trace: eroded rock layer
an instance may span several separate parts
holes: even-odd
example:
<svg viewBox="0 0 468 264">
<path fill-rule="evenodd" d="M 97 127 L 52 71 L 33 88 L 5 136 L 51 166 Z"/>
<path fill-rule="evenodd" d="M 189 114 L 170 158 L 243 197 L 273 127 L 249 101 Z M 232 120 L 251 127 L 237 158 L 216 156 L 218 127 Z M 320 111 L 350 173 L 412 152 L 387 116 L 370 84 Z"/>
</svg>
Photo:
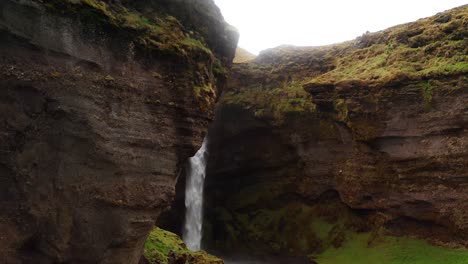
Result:
<svg viewBox="0 0 468 264">
<path fill-rule="evenodd" d="M 331 46 L 311 48 L 281 47 L 263 52 L 252 62 L 235 65 L 229 80 L 229 89 L 223 94 L 210 135 L 206 195 L 206 244 L 221 251 L 254 254 L 304 255 L 323 252 L 329 247 L 340 247 L 349 237 L 350 232 L 369 232 L 369 246 L 384 235 L 407 235 L 447 246 L 468 246 L 468 94 L 467 5 L 416 22 L 365 35 L 353 41 Z"/>
<path fill-rule="evenodd" d="M 0 228 L 0 263 L 138 263 L 147 236 L 159 214 L 168 207 L 174 194 L 175 181 L 182 163 L 199 148 L 213 113 L 215 99 L 225 80 L 224 74 L 234 54 L 237 35 L 224 21 L 217 8 L 211 0 L 187 1 L 72 1 L 6 0 L 0 2 Z"/>
</svg>

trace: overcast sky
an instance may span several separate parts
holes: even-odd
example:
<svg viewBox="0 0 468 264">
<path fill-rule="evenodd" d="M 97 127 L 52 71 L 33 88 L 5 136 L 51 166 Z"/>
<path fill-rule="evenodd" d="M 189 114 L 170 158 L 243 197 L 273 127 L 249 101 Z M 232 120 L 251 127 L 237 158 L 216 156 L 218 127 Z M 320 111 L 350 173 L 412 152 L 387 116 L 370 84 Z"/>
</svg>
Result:
<svg viewBox="0 0 468 264">
<path fill-rule="evenodd" d="M 455 7 L 468 4 L 468 0 L 336 0 L 215 0 L 222 12 L 227 22 L 236 27 L 241 34 L 239 46 L 255 54 L 262 50 L 284 44 L 313 46 L 330 44 L 353 39 L 367 31 L 374 32 L 399 24 L 413 21 Z"/>
</svg>

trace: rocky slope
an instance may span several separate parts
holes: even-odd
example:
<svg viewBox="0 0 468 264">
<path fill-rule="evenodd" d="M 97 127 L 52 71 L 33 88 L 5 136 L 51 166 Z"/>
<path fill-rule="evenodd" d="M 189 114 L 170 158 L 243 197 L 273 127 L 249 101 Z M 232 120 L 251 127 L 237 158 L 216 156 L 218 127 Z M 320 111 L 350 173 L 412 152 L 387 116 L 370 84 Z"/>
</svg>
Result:
<svg viewBox="0 0 468 264">
<path fill-rule="evenodd" d="M 309 256 L 318 259 L 332 248 L 341 248 L 354 241 L 363 241 L 362 248 L 385 242 L 399 244 L 391 236 L 405 236 L 400 240 L 418 238 L 449 247 L 466 247 L 468 239 L 468 84 L 467 76 L 468 70 L 468 5 L 430 17 L 375 33 L 367 33 L 355 40 L 331 46 L 303 48 L 285 46 L 263 52 L 253 62 L 235 65 L 229 80 L 229 89 L 223 94 L 210 134 L 210 159 L 208 164 L 205 244 L 220 251 L 262 255 Z M 439 263 L 422 249 L 422 245 L 413 252 L 433 263 Z M 376 261 L 355 263 L 384 263 L 389 254 L 382 251 Z M 468 259 L 466 252 L 452 253 L 460 263 Z M 345 263 L 329 262 L 323 258 L 319 263 Z"/>
<path fill-rule="evenodd" d="M 211 119 L 216 96 L 224 85 L 226 69 L 234 56 L 237 34 L 224 21 L 218 9 L 211 0 L 144 1 L 54 0 L 2 0 L 0 4 L 0 228 L 0 263 L 138 263 L 147 236 L 159 214 L 168 207 L 174 194 L 174 186 L 182 163 L 198 149 Z"/>
<path fill-rule="evenodd" d="M 236 63 L 246 63 L 252 61 L 256 58 L 256 56 L 248 51 L 239 47 L 236 49 L 236 53 L 233 62 Z"/>
</svg>

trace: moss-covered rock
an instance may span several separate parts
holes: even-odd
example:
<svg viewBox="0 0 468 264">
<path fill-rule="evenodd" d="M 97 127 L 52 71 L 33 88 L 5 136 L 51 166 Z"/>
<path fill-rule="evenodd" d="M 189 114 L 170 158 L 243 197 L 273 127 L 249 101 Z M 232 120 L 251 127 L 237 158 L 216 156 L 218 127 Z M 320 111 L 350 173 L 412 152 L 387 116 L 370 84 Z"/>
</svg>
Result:
<svg viewBox="0 0 468 264">
<path fill-rule="evenodd" d="M 175 234 L 156 227 L 149 235 L 144 247 L 144 255 L 150 264 L 223 264 L 224 262 L 220 259 L 209 254 L 203 251 L 193 251 L 189 250 L 180 238 Z"/>
<path fill-rule="evenodd" d="M 120 0 L 1 0 L 0 5 L 0 125 L 0 197 L 0 230 L 11 230 L 0 235 L 0 258 L 2 263 L 121 263 L 136 264 L 140 259 L 145 240 L 160 215 L 171 203 L 180 169 L 186 161 L 200 146 L 213 116 L 215 97 L 225 86 L 226 74 L 235 52 L 237 34 L 225 21 L 212 0 L 160 0 L 142 1 Z"/>
<path fill-rule="evenodd" d="M 449 76 L 456 78 L 468 74 L 468 52 L 466 42 L 466 24 L 467 6 L 462 6 L 428 18 L 421 19 L 415 22 L 397 26 L 375 33 L 366 33 L 352 41 L 321 47 L 301 47 L 283 46 L 261 52 L 255 59 L 234 66 L 230 81 L 230 92 L 225 94 L 225 104 L 238 104 L 265 119 L 276 119 L 278 123 L 282 123 L 284 116 L 291 112 L 303 112 L 307 114 L 316 110 L 315 105 L 324 104 L 321 96 L 326 92 L 337 95 L 335 89 L 339 90 L 336 99 L 344 100 L 349 89 L 372 89 L 374 105 L 378 104 L 379 90 L 399 86 L 403 83 L 413 82 L 420 89 L 421 101 L 431 106 L 432 95 L 438 87 L 431 80 Z M 336 101 L 327 107 L 339 106 L 339 111 L 345 110 L 343 102 Z M 438 16 L 451 17 L 447 22 L 438 22 Z M 311 93 L 313 98 L 312 103 L 307 93 Z M 341 111 L 339 119 L 345 121 Z"/>
<path fill-rule="evenodd" d="M 222 98 L 222 103 L 227 104 L 240 106 L 254 112 L 255 116 L 271 120 L 274 124 L 282 124 L 288 114 L 310 114 L 315 112 L 316 106 L 312 101 L 311 95 L 303 90 L 301 83 L 285 83 L 283 86 L 275 88 L 247 87 L 241 91 L 227 92 Z"/>
<path fill-rule="evenodd" d="M 118 2 L 99 0 L 52 0 L 45 3 L 41 1 L 31 0 L 33 2 L 38 2 L 49 13 L 67 17 L 75 21 L 71 23 L 83 23 L 88 30 L 83 33 L 91 38 L 104 39 L 111 39 L 115 40 L 114 46 L 130 47 L 130 51 L 126 51 L 121 55 L 144 61 L 145 64 L 151 64 L 152 59 L 162 57 L 180 61 L 187 65 L 197 65 L 196 69 L 193 69 L 193 96 L 201 110 L 212 112 L 216 98 L 217 86 L 223 83 L 234 54 L 229 48 L 234 50 L 238 35 L 229 25 L 219 18 L 218 14 L 205 13 L 218 8 L 210 1 L 201 1 L 197 4 L 188 3 L 184 0 L 178 1 L 152 1 L 145 4 L 129 1 Z M 199 87 L 211 87 L 208 92 L 199 92 Z M 194 17 L 195 12 L 198 16 Z"/>
<path fill-rule="evenodd" d="M 234 65 L 229 81 L 229 89 L 223 94 L 210 135 L 210 157 L 207 173 L 206 244 L 227 253 L 240 251 L 245 254 L 288 256 L 314 255 L 318 263 L 348 263 L 348 259 L 355 255 L 359 263 L 444 263 L 438 258 L 422 252 L 433 251 L 455 263 L 467 261 L 466 252 L 431 246 L 414 238 L 450 248 L 468 247 L 468 221 L 463 210 L 467 205 L 466 168 L 468 164 L 466 107 L 468 103 L 466 21 L 468 6 L 463 6 L 434 16 L 379 32 L 365 34 L 353 41 L 322 47 L 280 47 L 262 52 L 254 61 Z"/>
<path fill-rule="evenodd" d="M 466 43 L 468 7 L 464 6 L 450 10 L 433 17 L 424 18 L 412 23 L 397 26 L 375 33 L 366 33 L 354 40 L 343 44 L 342 50 L 345 51 L 335 57 L 334 69 L 312 79 L 308 82 L 312 85 L 336 84 L 343 81 L 358 80 L 366 82 L 370 85 L 381 86 L 387 83 L 394 83 L 402 79 L 420 80 L 442 75 L 453 75 L 466 74 L 468 70 L 468 52 Z M 437 19 L 441 16 L 451 17 L 443 22 Z"/>
<path fill-rule="evenodd" d="M 52 0 L 43 5 L 52 11 L 73 16 L 79 15 L 81 19 L 94 20 L 95 23 L 102 23 L 117 29 L 125 29 L 132 30 L 135 42 L 150 49 L 157 49 L 161 51 L 167 51 L 177 56 L 190 56 L 195 50 L 204 52 L 208 54 L 213 54 L 213 52 L 207 43 L 208 34 L 207 29 L 197 28 L 194 27 L 195 21 L 191 25 L 184 20 L 191 19 L 183 16 L 185 11 L 174 12 L 175 8 L 183 4 L 184 1 L 179 1 L 172 3 L 167 3 L 163 1 L 154 1 L 144 4 L 125 1 L 121 2 L 113 2 L 101 0 Z M 219 20 L 221 25 L 212 25 L 216 27 L 221 26 L 225 28 L 223 34 L 229 35 L 222 41 L 231 41 L 236 39 L 236 32 L 226 32 L 229 27 L 224 21 Z M 208 1 L 200 1 L 200 5 L 207 5 Z M 210 18 L 218 19 L 215 14 Z M 191 7 L 188 9 L 196 9 L 199 7 Z M 229 60 L 222 60 L 228 64 Z M 232 43 L 228 45 L 233 45 L 236 43 Z M 32 0 L 37 2 L 41 1 Z M 210 10 L 206 9 L 205 12 Z"/>
</svg>

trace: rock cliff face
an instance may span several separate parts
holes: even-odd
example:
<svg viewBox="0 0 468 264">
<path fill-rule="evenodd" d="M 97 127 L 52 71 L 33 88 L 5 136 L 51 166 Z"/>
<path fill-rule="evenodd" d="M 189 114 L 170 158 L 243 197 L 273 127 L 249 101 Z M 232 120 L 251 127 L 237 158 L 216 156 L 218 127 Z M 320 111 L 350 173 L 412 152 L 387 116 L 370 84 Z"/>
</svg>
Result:
<svg viewBox="0 0 468 264">
<path fill-rule="evenodd" d="M 218 9 L 211 0 L 181 1 L 118 1 L 76 0 L 72 1 L 2 0 L 0 6 L 0 228 L 0 263 L 138 263 L 147 236 L 159 214 L 168 207 L 174 194 L 174 186 L 182 163 L 199 148 L 213 113 L 215 99 L 225 81 L 225 73 L 234 55 L 237 35 L 224 21 Z"/>
<path fill-rule="evenodd" d="M 350 233 L 369 233 L 368 246 L 386 235 L 402 235 L 420 238 L 441 245 L 468 246 L 468 122 L 467 5 L 417 22 L 362 36 L 353 41 L 331 46 L 311 48 L 281 47 L 263 52 L 253 62 L 234 65 L 227 91 L 222 97 L 211 129 L 206 193 L 207 197 L 205 243 L 211 247 L 226 252 L 237 251 L 256 254 L 303 255 L 322 252 L 331 247 L 339 247 L 352 238 Z"/>
</svg>

